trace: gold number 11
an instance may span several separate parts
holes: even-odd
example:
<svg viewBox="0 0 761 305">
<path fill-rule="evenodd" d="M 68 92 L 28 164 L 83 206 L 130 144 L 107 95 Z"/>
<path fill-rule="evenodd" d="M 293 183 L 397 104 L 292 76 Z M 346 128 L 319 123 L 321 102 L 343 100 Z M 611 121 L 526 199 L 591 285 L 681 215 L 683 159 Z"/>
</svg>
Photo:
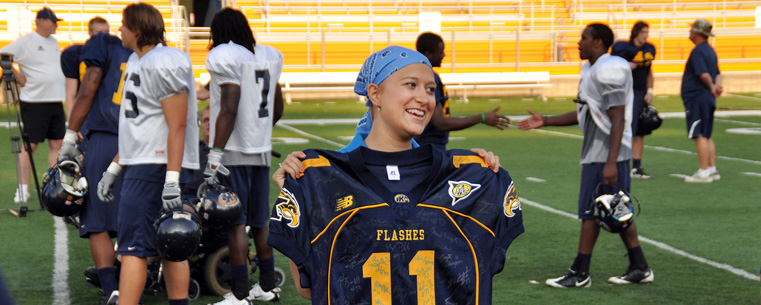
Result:
<svg viewBox="0 0 761 305">
<path fill-rule="evenodd" d="M 390 253 L 386 252 L 380 253 L 373 253 L 363 265 L 363 278 L 371 278 L 372 304 L 382 305 L 390 305 L 392 300 L 391 293 L 391 276 Z M 409 264 L 409 275 L 414 275 L 417 279 L 417 304 L 421 305 L 426 304 L 435 304 L 434 269 L 434 250 L 422 250 L 417 252 Z"/>
</svg>

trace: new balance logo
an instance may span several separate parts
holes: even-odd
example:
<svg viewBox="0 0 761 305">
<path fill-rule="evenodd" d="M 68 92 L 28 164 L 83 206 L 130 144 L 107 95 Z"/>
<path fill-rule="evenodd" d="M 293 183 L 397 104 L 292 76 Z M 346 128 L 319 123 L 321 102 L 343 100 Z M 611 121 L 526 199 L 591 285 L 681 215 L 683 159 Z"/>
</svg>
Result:
<svg viewBox="0 0 761 305">
<path fill-rule="evenodd" d="M 344 209 L 352 206 L 353 204 L 353 195 L 349 195 L 344 197 L 337 200 L 337 204 L 335 210 L 337 212 Z"/>
</svg>

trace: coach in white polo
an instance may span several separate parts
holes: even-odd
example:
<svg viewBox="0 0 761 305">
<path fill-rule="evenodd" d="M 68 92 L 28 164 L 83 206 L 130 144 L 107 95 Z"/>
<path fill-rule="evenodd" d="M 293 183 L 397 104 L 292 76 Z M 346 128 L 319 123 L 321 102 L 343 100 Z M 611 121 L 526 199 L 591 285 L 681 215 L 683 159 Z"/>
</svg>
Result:
<svg viewBox="0 0 761 305">
<path fill-rule="evenodd" d="M 20 89 L 20 105 L 23 123 L 34 153 L 39 143 L 47 139 L 50 149 L 48 160 L 50 167 L 56 162 L 65 132 L 65 116 L 62 102 L 65 96 L 65 78 L 62 71 L 60 61 L 60 49 L 57 40 L 50 35 L 56 33 L 58 19 L 53 11 L 49 7 L 44 7 L 37 12 L 36 19 L 36 30 L 19 38 L 15 41 L 0 49 L 0 53 L 9 53 L 14 55 L 14 61 L 20 66 L 20 71 L 13 71 Z M 28 153 L 21 153 L 20 157 L 21 175 L 21 188 L 16 191 L 14 202 L 26 202 L 29 198 L 28 186 L 30 166 Z"/>
</svg>

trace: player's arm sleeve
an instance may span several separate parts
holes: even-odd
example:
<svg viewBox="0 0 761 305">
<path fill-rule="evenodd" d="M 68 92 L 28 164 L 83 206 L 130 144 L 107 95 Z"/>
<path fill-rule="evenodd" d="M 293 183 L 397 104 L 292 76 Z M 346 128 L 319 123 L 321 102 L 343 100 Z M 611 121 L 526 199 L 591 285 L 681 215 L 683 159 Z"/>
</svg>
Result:
<svg viewBox="0 0 761 305">
<path fill-rule="evenodd" d="M 608 101 L 607 106 L 602 108 L 606 110 L 610 107 L 612 107 L 626 104 L 626 95 L 627 85 L 631 87 L 631 68 L 622 63 L 613 65 L 602 73 L 596 73 L 596 77 L 601 89 L 601 95 Z"/>
<path fill-rule="evenodd" d="M 66 78 L 70 78 L 79 80 L 79 61 L 76 55 L 77 52 L 75 51 L 73 45 L 63 51 L 61 55 L 61 66 L 63 73 Z"/>
<path fill-rule="evenodd" d="M 144 82 L 147 90 L 153 94 L 160 101 L 177 94 L 193 91 L 195 90 L 195 84 L 188 83 L 186 76 L 193 73 L 189 58 L 177 56 L 173 57 L 165 56 L 162 58 L 157 58 L 152 64 L 153 66 L 143 70 L 147 78 Z"/>
<path fill-rule="evenodd" d="M 493 274 L 497 274 L 503 270 L 506 258 L 506 252 L 513 241 L 524 232 L 522 210 L 519 198 L 514 183 L 506 170 L 501 169 L 498 173 L 498 178 L 494 187 L 497 191 L 493 194 L 495 202 L 499 202 L 498 209 L 499 216 L 494 231 L 496 240 L 496 244 L 494 256 L 495 260 Z"/>
<path fill-rule="evenodd" d="M 87 67 L 96 67 L 100 68 L 104 73 L 107 69 L 106 64 L 106 60 L 108 57 L 108 53 L 109 49 L 107 44 L 106 37 L 107 33 L 99 33 L 90 38 L 85 45 L 84 50 L 83 57 L 83 61 Z"/>
<path fill-rule="evenodd" d="M 710 72 L 709 71 L 706 62 L 705 54 L 703 52 L 699 52 L 697 49 L 691 54 L 692 64 L 693 70 L 695 71 L 695 75 L 699 76 L 701 74 Z"/>
<path fill-rule="evenodd" d="M 207 70 L 215 81 L 220 85 L 225 84 L 241 85 L 242 74 L 242 70 L 239 63 L 236 62 L 236 56 L 230 52 L 227 52 L 223 45 L 211 51 L 207 57 L 206 64 Z"/>
<path fill-rule="evenodd" d="M 284 185 L 279 194 L 271 213 L 267 243 L 285 255 L 295 263 L 300 266 L 306 261 L 311 248 L 311 240 L 309 228 L 309 220 L 307 216 L 308 208 L 305 204 L 308 197 L 304 194 L 309 192 L 301 187 L 299 182 L 288 176 Z"/>
<path fill-rule="evenodd" d="M 626 50 L 623 43 L 619 42 L 616 42 L 613 46 L 611 50 L 611 55 L 619 56 L 629 61 L 629 58 L 627 58 Z"/>
</svg>

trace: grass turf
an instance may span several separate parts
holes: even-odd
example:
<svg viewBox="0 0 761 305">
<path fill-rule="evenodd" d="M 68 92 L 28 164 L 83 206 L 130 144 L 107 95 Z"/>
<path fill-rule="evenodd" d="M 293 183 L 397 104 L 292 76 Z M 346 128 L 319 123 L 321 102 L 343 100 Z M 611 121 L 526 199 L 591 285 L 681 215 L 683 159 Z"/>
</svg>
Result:
<svg viewBox="0 0 761 305">
<path fill-rule="evenodd" d="M 758 219 L 756 194 L 761 177 L 747 176 L 741 172 L 761 173 L 760 136 L 726 133 L 728 128 L 749 127 L 736 122 L 751 123 L 750 127 L 761 127 L 761 118 L 749 116 L 716 120 L 714 135 L 718 155 L 739 159 L 721 159 L 717 161 L 723 179 L 709 185 L 690 185 L 669 174 L 691 174 L 697 167 L 693 141 L 687 140 L 684 119 L 666 118 L 663 127 L 647 138 L 643 165 L 655 179 L 648 181 L 632 181 L 632 191 L 642 203 L 642 211 L 637 220 L 640 235 L 695 255 L 757 275 L 761 253 L 757 246 L 761 241 L 757 227 Z M 617 235 L 602 233 L 598 240 L 591 268 L 593 283 L 592 289 L 562 291 L 548 288 L 543 283 L 544 279 L 564 274 L 575 256 L 579 226 L 579 221 L 523 204 L 526 231 L 510 248 L 505 270 L 494 278 L 494 304 L 548 304 L 592 302 L 602 304 L 636 303 L 677 304 L 757 304 L 759 299 L 758 277 L 752 280 L 644 243 L 645 254 L 656 275 L 655 284 L 618 287 L 606 283 L 607 277 L 622 273 L 627 265 L 626 252 Z M 511 173 L 521 197 L 575 215 L 580 171 L 578 160 L 581 141 L 573 137 L 511 129 L 501 131 L 482 125 L 453 133 L 449 148 L 482 147 L 499 155 L 502 166 Z M 0 212 L 0 268 L 13 296 L 19 304 L 49 304 L 53 302 L 52 273 L 54 261 L 53 217 L 45 212 L 30 212 L 27 218 L 18 218 Z M 453 116 L 481 113 L 502 105 L 500 113 L 512 116 L 526 115 L 526 107 L 545 114 L 556 114 L 574 110 L 575 105 L 568 99 L 551 99 L 546 102 L 535 99 L 511 98 L 471 98 L 469 103 L 458 102 L 454 96 L 451 107 Z M 72 304 L 96 304 L 99 299 L 97 290 L 86 286 L 81 272 L 92 263 L 87 241 L 79 238 L 77 231 L 69 227 L 69 258 L 68 286 Z M 336 118 L 359 118 L 366 108 L 355 100 L 338 101 L 303 101 L 286 106 L 284 119 Z M 12 155 L 6 154 L 0 164 L 0 209 L 16 207 L 11 200 L 14 191 L 15 171 Z M 353 125 L 293 125 L 298 129 L 338 143 L 348 143 L 343 137 L 353 135 Z M 280 304 L 310 304 L 296 294 L 285 257 L 276 253 L 276 264 L 289 275 L 281 296 Z M 735 109 L 760 109 L 759 102 L 746 98 L 723 97 L 719 99 L 719 107 Z M 274 148 L 283 154 L 308 148 L 337 148 L 322 141 L 310 139 L 306 144 L 275 144 Z M 679 97 L 659 97 L 654 102 L 661 112 L 683 112 Z M 42 143 L 35 159 L 41 174 L 45 169 L 47 147 Z M 275 127 L 273 137 L 306 137 L 281 127 Z M 576 136 L 581 134 L 577 126 L 546 129 Z M 145 297 L 146 304 L 166 304 L 164 292 L 156 296 Z M 203 304 L 218 301 L 219 297 L 204 295 L 192 304 Z M 9 148 L 8 137 L 0 137 L 0 147 Z M 274 199 L 278 191 L 271 184 L 270 197 Z M 543 183 L 529 181 L 529 177 L 544 179 Z M 5 109 L 0 107 L 0 120 L 5 118 Z"/>
</svg>

